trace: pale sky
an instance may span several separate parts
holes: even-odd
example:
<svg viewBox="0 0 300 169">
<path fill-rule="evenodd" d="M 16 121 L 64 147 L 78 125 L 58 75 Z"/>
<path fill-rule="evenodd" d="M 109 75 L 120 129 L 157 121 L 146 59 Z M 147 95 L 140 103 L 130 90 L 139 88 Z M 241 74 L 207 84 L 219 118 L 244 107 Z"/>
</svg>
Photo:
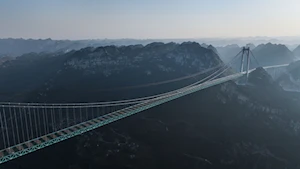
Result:
<svg viewBox="0 0 300 169">
<path fill-rule="evenodd" d="M 237 37 L 260 36 L 300 36 L 300 0 L 0 0 L 0 38 L 35 38 L 70 39 L 127 38 L 135 38 L 139 39 L 154 38 L 190 38 L 213 37 Z"/>
</svg>

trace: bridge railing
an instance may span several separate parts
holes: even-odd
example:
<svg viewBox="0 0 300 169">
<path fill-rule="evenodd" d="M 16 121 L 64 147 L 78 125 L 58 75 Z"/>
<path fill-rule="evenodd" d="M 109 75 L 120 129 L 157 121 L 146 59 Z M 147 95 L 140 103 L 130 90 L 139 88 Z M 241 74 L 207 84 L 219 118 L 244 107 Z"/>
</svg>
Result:
<svg viewBox="0 0 300 169">
<path fill-rule="evenodd" d="M 133 105 L 137 103 L 124 104 L 112 105 L 95 105 L 75 106 L 43 105 L 17 105 L 8 103 L 0 105 L 0 150 L 36 138 L 49 134 L 62 129 L 99 117 L 104 115 L 124 108 Z"/>
</svg>

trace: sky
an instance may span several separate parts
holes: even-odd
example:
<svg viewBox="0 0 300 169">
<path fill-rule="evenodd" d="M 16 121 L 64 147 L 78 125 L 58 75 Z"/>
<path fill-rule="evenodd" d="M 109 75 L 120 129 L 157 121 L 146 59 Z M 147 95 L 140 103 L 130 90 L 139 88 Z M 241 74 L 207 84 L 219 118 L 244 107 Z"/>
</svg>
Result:
<svg viewBox="0 0 300 169">
<path fill-rule="evenodd" d="M 0 38 L 31 38 L 36 39 L 40 38 L 65 39 L 101 39 L 105 38 L 114 39 L 124 38 L 147 39 L 165 39 L 188 38 L 230 37 L 268 36 L 272 37 L 277 36 L 300 36 L 300 0 L 0 0 Z"/>
</svg>

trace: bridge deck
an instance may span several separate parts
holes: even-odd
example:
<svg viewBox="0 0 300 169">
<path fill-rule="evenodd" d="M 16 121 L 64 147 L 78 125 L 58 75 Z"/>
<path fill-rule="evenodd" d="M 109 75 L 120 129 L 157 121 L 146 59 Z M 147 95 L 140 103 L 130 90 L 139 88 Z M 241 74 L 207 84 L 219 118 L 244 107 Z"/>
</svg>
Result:
<svg viewBox="0 0 300 169">
<path fill-rule="evenodd" d="M 140 107 L 147 105 L 145 104 L 150 104 L 154 101 L 150 102 L 146 102 L 141 104 L 136 105 L 130 108 L 126 108 L 121 111 L 117 111 L 85 122 L 83 123 L 78 124 L 65 129 L 37 138 L 31 140 L 5 149 L 0 151 L 0 164 L 18 157 L 29 153 L 45 147 L 53 144 L 67 139 L 78 135 L 94 129 L 99 127 L 113 122 L 131 115 L 133 111 L 137 111 Z"/>
<path fill-rule="evenodd" d="M 236 74 L 220 78 L 207 82 L 203 83 L 173 94 L 145 101 L 145 102 L 120 110 L 116 111 L 94 119 L 75 125 L 41 137 L 10 147 L 0 151 L 0 164 L 16 158 L 38 150 L 51 145 L 59 142 L 76 136 L 94 129 L 116 121 L 156 106 L 192 93 L 227 81 L 236 79 L 244 75 L 242 73 L 238 73 Z"/>
</svg>

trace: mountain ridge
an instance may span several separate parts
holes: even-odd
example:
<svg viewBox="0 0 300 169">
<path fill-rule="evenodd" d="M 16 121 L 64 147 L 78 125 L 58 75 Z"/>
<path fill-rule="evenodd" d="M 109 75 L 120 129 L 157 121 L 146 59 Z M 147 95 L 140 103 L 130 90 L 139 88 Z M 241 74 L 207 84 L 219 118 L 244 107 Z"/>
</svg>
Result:
<svg viewBox="0 0 300 169">
<path fill-rule="evenodd" d="M 260 65 L 264 66 L 277 65 L 283 64 L 290 63 L 295 60 L 295 56 L 294 55 L 285 45 L 281 44 L 276 44 L 269 43 L 265 44 L 261 44 L 259 45 L 255 48 L 252 51 L 254 55 L 260 64 Z"/>
<path fill-rule="evenodd" d="M 219 65 L 224 64 L 217 54 L 211 50 L 201 47 L 198 43 L 192 42 L 186 42 L 181 44 L 171 43 L 152 43 L 145 46 L 139 45 L 123 46 L 88 47 L 66 53 L 52 54 L 45 53 L 33 54 L 27 54 L 0 65 L 0 83 L 7 84 L 14 83 L 12 85 L 0 86 L 0 91 L 12 96 L 16 93 L 22 93 L 23 89 L 30 91 L 37 90 L 31 95 L 31 99 L 43 98 L 49 101 L 51 100 L 47 95 L 47 93 L 56 93 L 53 91 L 68 92 L 73 92 L 77 89 L 92 91 L 101 91 L 101 89 L 114 88 L 147 84 L 170 80 L 194 74 Z M 197 79 L 191 79 L 186 82 L 178 82 L 178 87 L 196 80 Z M 68 99 L 62 97 L 61 100 L 52 100 L 53 101 L 60 101 Z M 12 82 L 18 79 L 22 81 L 18 83 Z M 81 96 L 89 100 L 87 93 L 86 96 Z M 37 72 L 35 76 L 32 76 L 33 72 Z M 167 83 L 164 88 L 167 89 Z M 51 98 L 55 98 L 54 94 Z M 148 91 L 149 95 L 152 92 Z"/>
</svg>

